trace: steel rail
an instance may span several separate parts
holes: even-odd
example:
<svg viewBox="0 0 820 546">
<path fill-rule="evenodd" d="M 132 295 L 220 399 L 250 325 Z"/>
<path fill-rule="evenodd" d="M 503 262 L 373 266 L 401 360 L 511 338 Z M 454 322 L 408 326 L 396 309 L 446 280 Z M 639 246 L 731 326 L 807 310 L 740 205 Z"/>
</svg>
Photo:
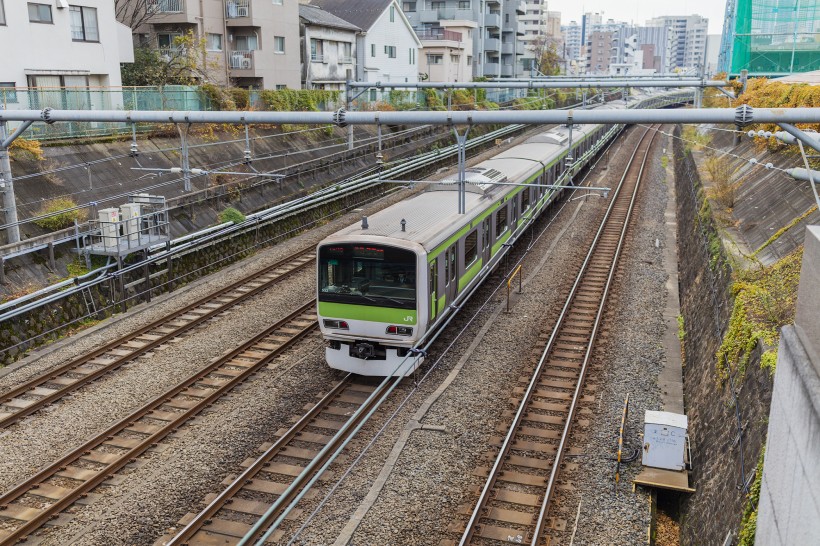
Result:
<svg viewBox="0 0 820 546">
<path fill-rule="evenodd" d="M 0 405 L 16 411 L 0 411 L 0 429 L 10 426 L 16 422 L 126 364 L 174 338 L 186 333 L 209 321 L 233 307 L 255 296 L 310 265 L 314 260 L 313 249 L 305 249 L 241 279 L 155 321 L 90 352 L 30 380 L 23 384 L 0 395 Z M 83 376 L 57 389 L 45 389 L 41 386 L 60 380 L 66 381 L 70 378 L 60 377 L 71 373 Z M 25 400 L 20 403 L 32 402 L 21 408 L 13 408 L 8 404 L 20 395 L 41 396 L 37 401 Z M 182 317 L 203 308 L 208 309 L 205 313 L 181 325 L 171 324 Z M 281 269 L 285 269 L 283 273 L 244 292 L 240 290 Z M 233 292 L 241 292 L 227 302 L 221 302 L 217 308 L 209 309 L 205 306 L 228 295 Z M 93 362 L 99 358 L 116 351 L 129 353 L 117 356 L 109 362 Z M 88 374 L 76 371 L 89 363 L 102 365 Z M 150 336 L 147 341 L 139 340 L 143 336 Z M 151 336 L 149 332 L 160 332 Z M 286 268 L 295 263 L 294 268 Z"/>
<path fill-rule="evenodd" d="M 4 530 L 0 537 L 0 546 L 10 545 L 25 539 L 33 532 L 133 460 L 254 374 L 305 336 L 317 328 L 314 311 L 314 299 L 236 349 L 225 354 L 172 389 L 164 393 L 72 451 L 17 485 L 0 497 L 0 516 L 24 522 L 12 531 Z M 78 469 L 82 483 L 73 489 L 59 488 L 57 498 L 50 497 L 54 502 L 33 514 L 25 509 L 22 516 L 10 509 L 10 505 L 30 493 L 37 496 L 37 489 L 47 485 L 46 481 L 67 470 L 72 463 L 95 454 L 103 456 L 104 467 L 97 470 Z M 112 458 L 108 453 L 93 452 L 94 448 L 104 445 L 117 445 L 116 435 L 131 428 L 143 417 L 166 422 L 156 430 L 150 429 L 143 440 L 120 439 L 120 447 L 128 451 Z M 296 332 L 288 332 L 289 338 L 265 354 L 260 355 L 255 363 L 248 362 L 247 352 L 268 340 L 285 326 L 308 321 L 308 325 L 298 327 Z M 162 406 L 174 400 L 177 395 L 196 398 L 195 404 L 183 403 L 184 412 L 162 418 Z M 230 378 L 208 392 L 194 387 L 207 379 L 211 373 Z M 236 368 L 246 366 L 243 371 L 220 369 L 227 366 Z M 233 360 L 240 356 L 245 360 L 245 364 L 239 365 Z"/>
<path fill-rule="evenodd" d="M 349 374 L 341 381 L 295 423 L 254 462 L 233 480 L 229 486 L 220 493 L 203 509 L 192 519 L 171 539 L 167 542 L 166 546 L 181 544 L 186 544 L 212 520 L 218 512 L 230 503 L 232 498 L 248 484 L 259 472 L 264 470 L 268 463 L 275 455 L 279 454 L 286 445 L 299 437 L 301 431 L 313 421 L 330 402 L 343 392 L 350 383 L 353 374 Z"/>
<path fill-rule="evenodd" d="M 621 179 L 598 229 L 589 250 L 581 267 L 536 367 L 533 373 L 495 460 L 459 543 L 462 546 L 468 544 L 473 538 L 473 533 L 477 530 L 478 522 L 484 515 L 486 505 L 494 488 L 502 467 L 513 446 L 513 440 L 526 415 L 529 402 L 537 388 L 539 379 L 546 364 L 547 358 L 552 352 L 559 337 L 562 327 L 569 317 L 571 309 L 603 235 L 618 201 L 619 195 L 643 140 L 649 132 L 648 128 L 643 134 L 625 169 Z M 588 348 L 581 370 L 575 392 L 580 392 L 594 338 L 590 337 Z M 572 405 L 565 423 L 570 424 L 574 411 Z M 558 456 L 551 465 L 553 470 L 558 468 Z M 599 319 L 603 306 L 603 298 L 598 313 Z M 577 404 L 577 396 L 573 399 L 573 404 Z M 563 448 L 563 443 L 559 449 Z"/>
<path fill-rule="evenodd" d="M 617 266 L 623 246 L 645 167 L 647 158 L 650 152 L 657 132 L 648 128 L 651 132 L 651 137 L 641 162 L 635 185 L 621 231 L 610 271 L 603 292 L 584 361 L 570 407 L 569 415 L 566 421 L 552 467 L 544 496 L 537 520 L 533 538 L 531 545 L 536 546 L 543 529 L 550 501 L 556 486 L 557 475 L 563 456 L 563 452 L 568 442 L 573 420 L 580 398 L 584 380 L 602 318 L 609 291 L 617 270 Z"/>
</svg>

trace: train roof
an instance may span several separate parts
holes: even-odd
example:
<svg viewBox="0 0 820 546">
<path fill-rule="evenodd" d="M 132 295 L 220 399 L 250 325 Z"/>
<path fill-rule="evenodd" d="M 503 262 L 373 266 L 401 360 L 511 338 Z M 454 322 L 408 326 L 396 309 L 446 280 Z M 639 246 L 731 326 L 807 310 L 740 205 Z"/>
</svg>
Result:
<svg viewBox="0 0 820 546">
<path fill-rule="evenodd" d="M 428 251 L 432 250 L 456 231 L 457 227 L 470 222 L 494 201 L 485 198 L 480 188 L 469 187 L 465 195 L 466 207 L 466 215 L 458 214 L 458 193 L 453 183 L 448 187 L 446 183 L 393 205 L 368 217 L 368 228 L 363 230 L 360 222 L 341 230 L 329 239 L 356 239 L 362 237 L 376 238 L 383 237 L 420 243 Z M 401 220 L 406 220 L 405 231 L 402 231 Z"/>
</svg>

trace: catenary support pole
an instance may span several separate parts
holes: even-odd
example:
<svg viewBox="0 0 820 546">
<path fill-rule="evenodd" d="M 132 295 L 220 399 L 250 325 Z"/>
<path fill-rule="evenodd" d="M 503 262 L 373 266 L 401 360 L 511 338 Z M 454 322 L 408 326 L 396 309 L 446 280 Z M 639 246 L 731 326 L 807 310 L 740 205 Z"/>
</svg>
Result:
<svg viewBox="0 0 820 546">
<path fill-rule="evenodd" d="M 3 197 L 3 208 L 5 216 L 5 222 L 8 226 L 6 231 L 7 235 L 7 243 L 16 243 L 20 241 L 20 234 L 15 196 L 14 191 L 10 160 L 9 149 L 7 145 L 0 147 L 0 187 Z M 0 120 L 0 143 L 5 143 L 8 137 L 7 130 L 7 122 Z M 4 106 L 0 103 L 0 113 L 4 112 Z"/>
<path fill-rule="evenodd" d="M 466 214 L 466 184 L 465 180 L 466 176 L 466 146 L 467 138 L 471 127 L 469 124 L 463 135 L 459 133 L 456 127 L 452 127 L 455 135 L 458 147 L 458 214 Z"/>
<path fill-rule="evenodd" d="M 351 109 L 352 105 L 352 101 L 351 94 L 352 90 L 350 86 L 351 82 L 348 78 L 345 83 L 345 101 L 346 106 L 345 109 L 348 113 Z M 348 150 L 353 150 L 354 146 L 353 137 L 353 126 L 348 124 L 347 131 L 347 138 Z"/>
<path fill-rule="evenodd" d="M 181 140 L 182 158 L 181 156 L 182 164 L 181 166 L 184 183 L 184 191 L 188 192 L 191 191 L 191 174 L 189 157 L 188 134 L 192 123 L 188 123 L 184 129 L 177 124 L 177 129 Z"/>
</svg>

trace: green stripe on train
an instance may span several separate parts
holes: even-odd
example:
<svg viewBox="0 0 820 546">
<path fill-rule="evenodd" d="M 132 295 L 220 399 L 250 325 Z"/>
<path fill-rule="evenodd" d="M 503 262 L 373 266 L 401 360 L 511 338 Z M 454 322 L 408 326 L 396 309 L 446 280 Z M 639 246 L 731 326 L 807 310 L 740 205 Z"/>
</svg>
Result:
<svg viewBox="0 0 820 546">
<path fill-rule="evenodd" d="M 318 312 L 321 317 L 368 321 L 395 324 L 399 325 L 404 324 L 411 324 L 415 325 L 417 322 L 417 311 L 412 309 L 400 309 L 370 306 L 347 304 L 328 302 L 318 302 Z"/>
</svg>

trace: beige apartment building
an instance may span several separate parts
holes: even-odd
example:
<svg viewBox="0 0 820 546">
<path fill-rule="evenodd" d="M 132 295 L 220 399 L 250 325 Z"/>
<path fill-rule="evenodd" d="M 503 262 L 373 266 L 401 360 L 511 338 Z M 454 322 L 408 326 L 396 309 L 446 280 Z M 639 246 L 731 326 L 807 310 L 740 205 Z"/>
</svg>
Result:
<svg viewBox="0 0 820 546">
<path fill-rule="evenodd" d="M 300 65 L 299 6 L 298 0 L 148 0 L 155 12 L 146 22 L 134 31 L 136 45 L 145 44 L 163 50 L 170 50 L 175 47 L 175 38 L 191 31 L 197 36 L 206 39 L 206 79 L 216 83 L 261 89 L 301 88 Z"/>
</svg>

